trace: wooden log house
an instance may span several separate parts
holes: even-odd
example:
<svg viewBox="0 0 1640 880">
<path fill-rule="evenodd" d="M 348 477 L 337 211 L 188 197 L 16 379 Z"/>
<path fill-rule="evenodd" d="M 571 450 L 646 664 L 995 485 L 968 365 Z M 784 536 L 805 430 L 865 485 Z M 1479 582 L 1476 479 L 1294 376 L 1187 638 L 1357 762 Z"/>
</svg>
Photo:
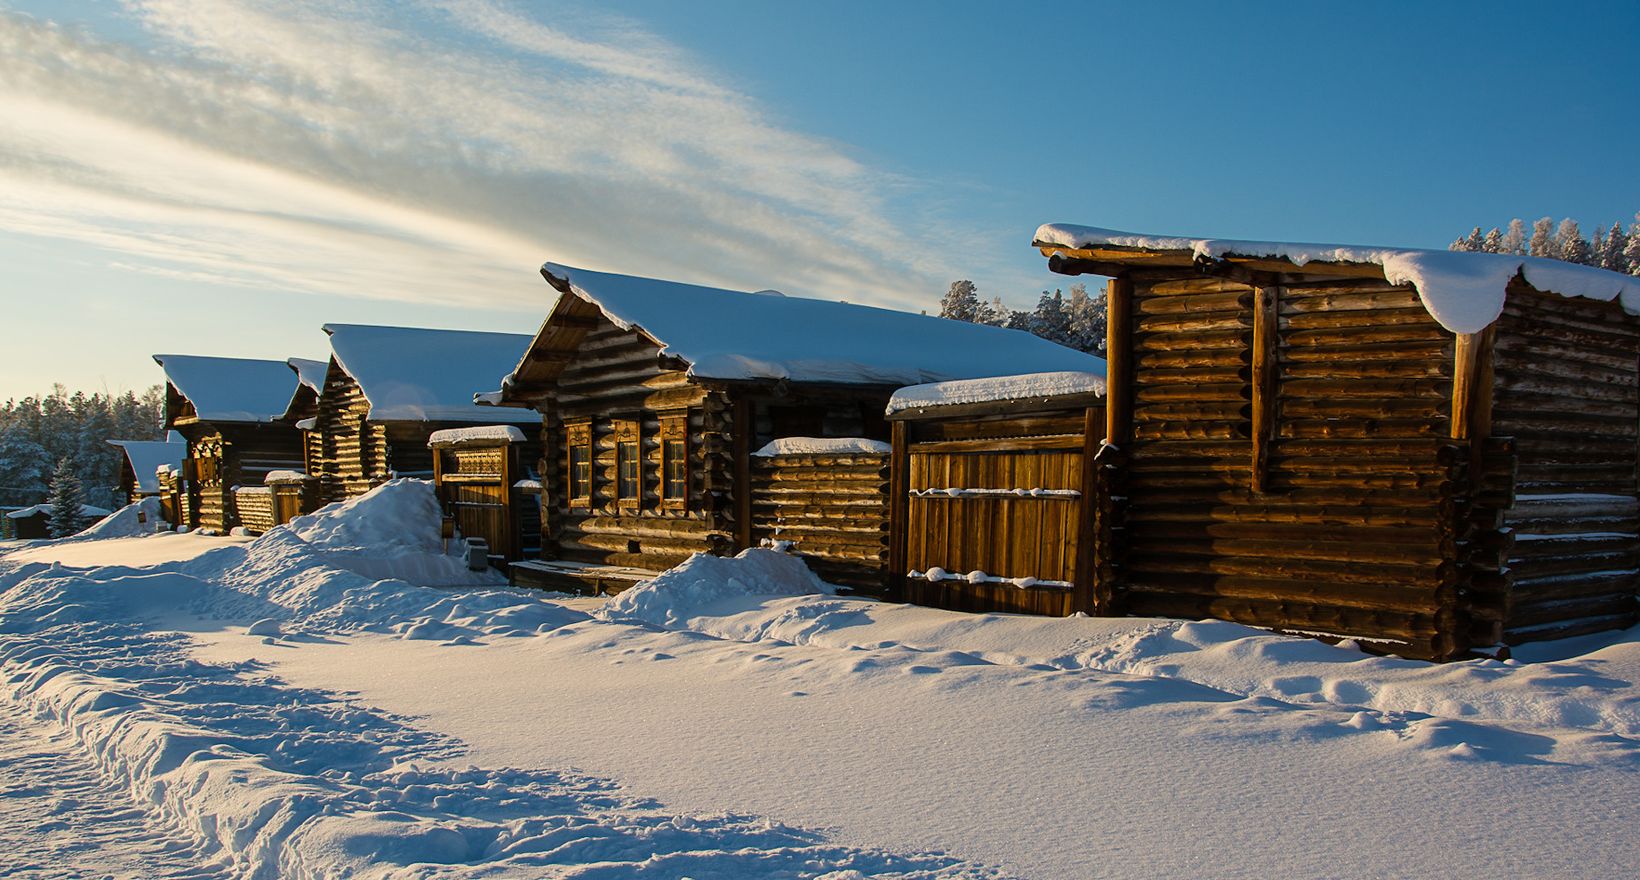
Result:
<svg viewBox="0 0 1640 880">
<path fill-rule="evenodd" d="M 1110 556 L 1109 495 L 1100 481 L 1112 456 L 1100 456 L 1104 427 L 1104 372 L 1055 373 L 938 383 L 900 389 L 889 402 L 888 416 L 893 426 L 890 567 L 905 601 L 962 611 L 1031 613 L 1064 616 L 1077 612 L 1108 613 L 1112 597 L 1095 591 L 1098 564 Z"/>
<path fill-rule="evenodd" d="M 827 500 L 883 481 L 869 472 L 847 486 L 815 474 L 815 466 L 755 465 L 752 453 L 779 437 L 888 439 L 883 409 L 893 389 L 907 384 L 1036 370 L 1086 369 L 1089 357 L 1025 333 L 845 303 L 783 296 L 775 292 L 745 293 L 658 280 L 607 274 L 548 264 L 541 273 L 560 296 L 522 359 L 488 402 L 535 408 L 545 428 L 549 451 L 543 474 L 543 561 L 513 566 L 516 582 L 543 586 L 615 591 L 700 552 L 733 553 L 774 532 L 772 517 L 779 517 L 783 534 L 798 536 L 797 549 L 829 547 L 838 562 L 845 546 L 857 553 L 852 562 L 887 556 L 882 539 L 866 540 L 847 528 L 855 514 Z M 880 472 L 879 462 L 849 465 Z M 767 504 L 757 502 L 760 477 Z"/>
<path fill-rule="evenodd" d="M 166 376 L 165 428 L 179 432 L 187 442 L 187 454 L 178 488 L 179 525 L 223 531 L 239 525 L 233 490 L 239 486 L 260 486 L 269 471 L 300 469 L 303 465 L 301 437 L 294 426 L 282 420 L 302 386 L 285 361 L 177 355 L 154 355 Z"/>
<path fill-rule="evenodd" d="M 334 324 L 325 326 L 332 349 L 310 434 L 318 436 L 317 446 L 309 449 L 309 473 L 320 476 L 319 494 L 324 502 L 342 501 L 360 495 L 396 476 L 432 479 L 435 471 L 434 452 L 428 446 L 431 435 L 441 430 L 499 423 L 524 426 L 536 434 L 540 419 L 529 413 L 478 406 L 473 399 L 474 391 L 491 387 L 514 366 L 531 339 L 527 335 L 414 328 Z M 539 442 L 533 435 L 522 444 L 520 462 L 531 468 L 539 457 Z"/>
<path fill-rule="evenodd" d="M 21 540 L 38 540 L 51 538 L 50 521 L 54 508 L 49 502 L 24 507 L 7 510 L 3 515 L 6 520 L 7 533 L 10 538 Z M 109 515 L 112 511 L 92 505 L 81 505 L 80 525 L 82 529 L 90 526 L 100 519 Z"/>
<path fill-rule="evenodd" d="M 1109 387 L 1104 435 L 1123 458 L 1109 473 L 1114 544 L 1093 588 L 1113 613 L 1219 618 L 1282 630 L 1354 638 L 1407 657 L 1452 658 L 1480 649 L 1632 625 L 1640 579 L 1640 507 L 1636 494 L 1640 382 L 1640 320 L 1624 309 L 1640 308 L 1640 287 L 1632 277 L 1569 264 L 1515 256 L 1166 238 L 1071 226 L 1043 226 L 1034 241 L 1056 273 L 1108 275 Z"/>
<path fill-rule="evenodd" d="M 187 444 L 180 434 L 170 431 L 166 440 L 108 440 L 109 444 L 122 450 L 119 492 L 127 505 L 143 498 L 162 494 L 157 471 L 163 466 L 180 468 L 186 455 Z"/>
</svg>

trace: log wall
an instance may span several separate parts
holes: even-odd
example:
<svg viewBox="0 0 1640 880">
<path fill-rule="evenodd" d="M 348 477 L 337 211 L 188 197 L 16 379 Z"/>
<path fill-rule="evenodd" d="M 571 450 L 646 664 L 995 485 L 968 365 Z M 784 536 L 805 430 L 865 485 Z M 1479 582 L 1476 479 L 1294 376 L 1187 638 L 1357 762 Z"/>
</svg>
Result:
<svg viewBox="0 0 1640 880">
<path fill-rule="evenodd" d="M 1514 534 L 1499 592 L 1504 641 L 1514 643 L 1631 626 L 1636 622 L 1636 594 L 1640 587 L 1640 505 L 1636 499 L 1636 455 L 1640 412 L 1640 335 L 1635 322 L 1615 305 L 1540 293 L 1517 283 L 1512 286 L 1495 334 L 1492 434 L 1513 438 L 1518 458 L 1513 497 L 1504 521 Z"/>
<path fill-rule="evenodd" d="M 753 532 L 755 541 L 791 541 L 795 552 L 824 580 L 872 595 L 882 592 L 887 554 L 887 495 L 889 459 L 886 454 L 857 453 L 845 455 L 785 455 L 756 457 L 751 461 Z"/>
<path fill-rule="evenodd" d="M 1293 631 L 1358 637 L 1412 656 L 1446 656 L 1455 649 L 1461 575 L 1452 557 L 1458 529 L 1456 495 L 1462 492 L 1462 452 L 1448 439 L 1454 339 L 1420 307 L 1414 290 L 1366 280 L 1262 285 L 1217 278 L 1149 277 L 1135 272 L 1127 327 L 1133 367 L 1130 435 L 1111 439 L 1126 452 L 1124 499 L 1117 507 L 1116 609 L 1132 614 L 1217 618 Z"/>
<path fill-rule="evenodd" d="M 388 479 L 390 464 L 386 428 L 368 421 L 369 405 L 358 383 L 332 359 L 319 401 L 316 425 L 323 468 L 319 473 L 321 498 L 327 503 L 342 501 L 361 495 Z"/>
<path fill-rule="evenodd" d="M 277 525 L 274 501 L 271 490 L 266 487 L 239 487 L 234 493 L 234 501 L 239 524 L 253 535 L 260 535 Z"/>
</svg>

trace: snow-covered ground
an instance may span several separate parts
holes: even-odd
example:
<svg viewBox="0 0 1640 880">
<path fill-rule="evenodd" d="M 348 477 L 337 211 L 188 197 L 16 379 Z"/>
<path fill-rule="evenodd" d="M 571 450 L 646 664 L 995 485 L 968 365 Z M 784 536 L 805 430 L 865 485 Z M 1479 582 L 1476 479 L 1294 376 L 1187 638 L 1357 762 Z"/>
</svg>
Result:
<svg viewBox="0 0 1640 880">
<path fill-rule="evenodd" d="M 791 557 L 755 550 L 739 560 L 700 558 L 617 600 L 561 599 L 474 580 L 417 522 L 437 514 L 425 484 L 403 481 L 255 540 L 162 536 L 42 544 L 0 559 L 0 761 L 24 792 L 73 788 L 65 805 L 34 794 L 2 807 L 0 845 L 41 824 L 96 827 L 105 815 L 131 823 L 132 857 L 161 877 L 181 858 L 208 876 L 490 877 L 903 877 L 1632 876 L 1640 841 L 1640 631 L 1533 649 L 1531 661 L 1426 665 L 1214 622 L 966 615 L 832 596 Z M 42 864 L 39 845 L 12 849 L 41 876 L 75 876 Z"/>
</svg>

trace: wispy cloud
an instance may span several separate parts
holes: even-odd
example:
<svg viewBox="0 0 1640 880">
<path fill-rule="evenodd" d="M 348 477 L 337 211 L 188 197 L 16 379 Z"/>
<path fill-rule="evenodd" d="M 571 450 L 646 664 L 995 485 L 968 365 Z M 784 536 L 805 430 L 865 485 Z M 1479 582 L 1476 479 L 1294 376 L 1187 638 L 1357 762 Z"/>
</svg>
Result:
<svg viewBox="0 0 1640 880">
<path fill-rule="evenodd" d="M 389 3 L 306 4 L 268 0 L 128 0 L 125 11 L 143 36 L 126 40 L 0 11 L 0 229 L 86 242 L 116 253 L 111 260 L 152 273 L 329 294 L 516 305 L 542 296 L 530 274 L 545 259 L 750 288 L 781 286 L 791 292 L 915 306 L 944 282 L 894 223 L 885 198 L 904 182 L 866 166 L 830 142 L 779 127 L 752 98 L 666 42 L 620 22 L 579 29 L 490 0 L 431 0 L 411 8 Z"/>
</svg>

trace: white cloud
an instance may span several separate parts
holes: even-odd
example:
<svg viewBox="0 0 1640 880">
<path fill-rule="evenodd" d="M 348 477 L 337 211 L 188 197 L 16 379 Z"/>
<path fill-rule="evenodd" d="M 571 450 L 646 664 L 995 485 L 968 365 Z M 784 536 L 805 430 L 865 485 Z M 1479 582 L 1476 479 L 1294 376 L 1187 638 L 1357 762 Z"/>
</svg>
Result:
<svg viewBox="0 0 1640 880">
<path fill-rule="evenodd" d="M 543 297 L 532 272 L 545 259 L 629 272 L 902 306 L 920 306 L 948 280 L 895 225 L 884 195 L 903 183 L 865 166 L 829 143 L 775 126 L 755 102 L 653 35 L 618 27 L 600 39 L 487 0 L 433 0 L 411 11 L 390 3 L 310 4 L 246 0 L 129 0 L 126 9 L 145 37 L 124 42 L 0 11 L 0 218 L 0 228 L 88 243 L 117 253 L 113 261 L 180 278 L 231 278 L 240 283 L 307 292 L 513 306 Z"/>
</svg>

